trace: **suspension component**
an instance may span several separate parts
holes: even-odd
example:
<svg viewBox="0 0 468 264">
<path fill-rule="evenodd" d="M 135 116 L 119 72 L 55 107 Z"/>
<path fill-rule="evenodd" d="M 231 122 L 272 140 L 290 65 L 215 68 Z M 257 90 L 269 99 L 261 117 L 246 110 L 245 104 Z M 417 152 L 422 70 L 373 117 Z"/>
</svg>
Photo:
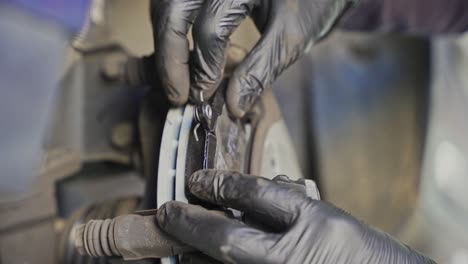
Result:
<svg viewBox="0 0 468 264">
<path fill-rule="evenodd" d="M 190 247 L 176 241 L 168 236 L 161 230 L 157 226 L 154 214 L 148 216 L 144 216 L 135 214 L 130 214 L 117 217 L 113 219 L 99 220 L 92 220 L 82 225 L 77 226 L 75 232 L 75 246 L 81 254 L 94 257 L 113 256 L 119 256 L 126 260 L 135 260 L 149 258 L 158 258 L 172 256 L 193 251 Z"/>
</svg>

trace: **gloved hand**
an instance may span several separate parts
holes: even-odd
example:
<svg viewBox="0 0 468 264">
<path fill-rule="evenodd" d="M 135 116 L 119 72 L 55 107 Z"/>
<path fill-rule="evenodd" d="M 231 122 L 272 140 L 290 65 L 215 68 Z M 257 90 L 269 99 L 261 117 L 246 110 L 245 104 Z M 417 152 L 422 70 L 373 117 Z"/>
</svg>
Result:
<svg viewBox="0 0 468 264">
<path fill-rule="evenodd" d="M 228 107 L 232 114 L 238 117 L 243 116 L 260 94 L 267 87 L 289 66 L 294 62 L 315 42 L 327 33 L 348 5 L 356 0 L 151 0 L 151 9 L 155 48 L 156 73 L 158 76 L 160 85 L 165 88 L 170 101 L 177 105 L 185 103 L 188 99 L 190 91 L 194 101 L 200 101 L 213 95 L 222 80 L 224 67 L 226 62 L 226 50 L 230 36 L 245 18 L 250 14 L 263 36 L 243 62 L 239 65 L 230 81 L 226 100 Z M 187 34 L 193 23 L 194 52 L 190 55 Z"/>
<path fill-rule="evenodd" d="M 157 224 L 170 235 L 187 244 L 218 260 L 228 263 L 320 263 L 328 264 L 357 263 L 435 263 L 394 240 L 389 236 L 371 228 L 339 209 L 325 202 L 314 200 L 307 196 L 305 192 L 287 185 L 252 176 L 247 176 L 232 172 L 211 170 L 198 172 L 191 176 L 188 185 L 191 192 L 199 198 L 211 203 L 240 210 L 267 228 L 255 228 L 238 221 L 200 207 L 179 202 L 170 202 L 162 206 L 157 213 Z"/>
</svg>

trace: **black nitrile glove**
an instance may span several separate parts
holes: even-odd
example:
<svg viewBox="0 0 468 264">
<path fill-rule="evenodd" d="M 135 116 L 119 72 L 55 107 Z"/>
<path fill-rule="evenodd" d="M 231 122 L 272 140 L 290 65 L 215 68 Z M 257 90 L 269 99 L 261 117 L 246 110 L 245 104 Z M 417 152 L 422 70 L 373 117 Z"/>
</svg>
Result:
<svg viewBox="0 0 468 264">
<path fill-rule="evenodd" d="M 270 232 L 250 226 L 244 223 L 194 205 L 177 202 L 170 202 L 162 206 L 157 213 L 157 224 L 170 235 L 187 244 L 218 260 L 228 263 L 319 263 L 328 264 L 363 263 L 435 263 L 396 241 L 388 235 L 377 231 L 357 220 L 345 212 L 327 203 L 310 198 L 303 190 L 262 178 L 242 175 L 234 172 L 218 171 L 199 171 L 191 176 L 189 182 L 189 190 L 199 198 L 211 203 L 239 210 L 252 217 L 258 222 L 269 226 Z"/>
<path fill-rule="evenodd" d="M 253 18 L 262 35 L 256 46 L 238 67 L 231 79 L 227 93 L 227 103 L 230 111 L 237 117 L 243 116 L 260 94 L 267 87 L 289 66 L 294 62 L 315 42 L 327 33 L 348 5 L 357 0 L 152 0 L 151 9 L 155 48 L 156 73 L 171 102 L 177 105 L 185 103 L 191 93 L 193 99 L 197 101 L 211 97 L 221 82 L 226 61 L 226 50 L 230 36 L 245 18 L 249 15 Z M 193 23 L 194 52 L 190 55 L 187 34 Z"/>
</svg>

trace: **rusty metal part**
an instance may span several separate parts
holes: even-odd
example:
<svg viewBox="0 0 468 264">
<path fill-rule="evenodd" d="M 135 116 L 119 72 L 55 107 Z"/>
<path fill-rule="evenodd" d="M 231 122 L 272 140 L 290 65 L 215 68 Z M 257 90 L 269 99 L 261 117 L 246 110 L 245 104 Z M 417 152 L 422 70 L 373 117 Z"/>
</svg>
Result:
<svg viewBox="0 0 468 264">
<path fill-rule="evenodd" d="M 116 134 L 113 129 L 124 123 L 129 124 L 137 124 L 139 109 L 143 98 L 141 89 L 131 89 L 127 84 L 120 82 L 111 82 L 107 79 L 102 79 L 104 68 L 108 67 L 110 71 L 118 71 L 119 65 L 129 57 L 128 53 L 119 47 L 89 54 L 85 54 L 77 61 L 69 67 L 60 84 L 62 89 L 57 98 L 58 102 L 56 110 L 52 117 L 52 126 L 50 130 L 50 138 L 48 145 L 54 148 L 65 148 L 78 153 L 82 162 L 98 162 L 107 161 L 127 165 L 132 164 L 132 155 L 138 151 L 139 147 L 135 138 L 136 125 L 131 129 L 118 129 Z M 121 144 L 129 144 L 123 148 Z M 125 142 L 119 142 L 123 137 Z"/>
<path fill-rule="evenodd" d="M 250 125 L 234 118 L 230 117 L 225 105 L 224 94 L 229 79 L 226 79 L 219 88 L 214 96 L 209 100 L 200 105 L 195 106 L 194 113 L 194 121 L 192 127 L 194 133 L 190 133 L 188 141 L 187 151 L 187 158 L 185 164 L 185 179 L 193 173 L 201 169 L 218 169 L 236 171 L 241 171 L 247 173 L 247 164 L 249 155 L 248 143 L 251 132 Z M 187 197 L 188 201 L 205 206 L 210 207 L 210 205 L 206 204 L 194 197 L 186 190 L 185 193 Z"/>
<path fill-rule="evenodd" d="M 144 216 L 136 214 L 129 214 L 112 219 L 100 220 L 92 220 L 84 224 L 77 226 L 75 232 L 75 244 L 78 250 L 81 254 L 95 257 L 114 256 L 119 256 L 126 260 L 135 260 L 149 258 L 158 258 L 171 256 L 194 251 L 192 248 L 173 239 L 168 236 L 155 224 L 156 220 L 154 214 L 148 216 Z"/>
<path fill-rule="evenodd" d="M 263 94 L 259 101 L 255 104 L 251 112 L 246 116 L 252 124 L 254 131 L 252 136 L 251 153 L 249 169 L 249 173 L 255 175 L 261 175 L 261 163 L 265 146 L 265 139 L 269 130 L 273 124 L 281 120 L 282 118 L 278 104 L 271 89 L 267 89 Z M 269 177 L 275 175 L 263 175 Z"/>
</svg>

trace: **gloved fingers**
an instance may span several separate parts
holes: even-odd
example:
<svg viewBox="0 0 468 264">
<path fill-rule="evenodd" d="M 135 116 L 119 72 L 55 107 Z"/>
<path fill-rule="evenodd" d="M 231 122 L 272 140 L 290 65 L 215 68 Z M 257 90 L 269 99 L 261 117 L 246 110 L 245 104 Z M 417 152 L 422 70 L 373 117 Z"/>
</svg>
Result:
<svg viewBox="0 0 468 264">
<path fill-rule="evenodd" d="M 229 82 L 226 98 L 228 108 L 231 114 L 239 118 L 243 117 L 261 95 L 264 90 L 270 87 L 273 81 L 289 66 L 299 57 L 300 53 L 298 52 L 303 44 L 295 43 L 293 37 L 288 30 L 284 29 L 286 22 L 282 23 L 275 22 L 274 25 L 269 25 L 262 37 L 254 48 L 237 68 Z"/>
<path fill-rule="evenodd" d="M 288 226 L 292 224 L 298 216 L 300 208 L 304 203 L 307 198 L 304 192 L 289 188 L 289 187 L 264 178 L 246 175 L 236 172 L 213 170 L 207 170 L 194 173 L 189 179 L 188 185 L 190 192 L 201 199 L 211 203 L 239 210 L 245 213 L 261 222 L 269 221 L 274 225 L 278 225 L 282 227 Z"/>
<path fill-rule="evenodd" d="M 153 29 L 155 48 L 155 59 L 156 73 L 158 77 L 159 83 L 164 89 L 169 100 L 176 105 L 180 105 L 186 102 L 189 96 L 190 83 L 189 60 L 189 43 L 186 36 L 202 5 L 205 0 L 151 0 L 151 14 Z"/>
<path fill-rule="evenodd" d="M 206 0 L 193 26 L 194 49 L 193 56 L 191 60 L 191 74 L 192 82 L 191 97 L 195 100 L 199 102 L 212 96 L 222 81 L 226 60 L 227 49 L 229 44 L 229 37 L 247 16 L 257 0 Z"/>
<path fill-rule="evenodd" d="M 269 251 L 281 237 L 279 234 L 268 234 L 250 227 L 237 220 L 228 218 L 221 214 L 207 210 L 202 207 L 174 201 L 165 204 L 159 208 L 156 215 L 157 223 L 164 231 L 178 240 L 191 246 L 216 259 L 225 263 L 259 263 L 263 262 Z"/>
</svg>

